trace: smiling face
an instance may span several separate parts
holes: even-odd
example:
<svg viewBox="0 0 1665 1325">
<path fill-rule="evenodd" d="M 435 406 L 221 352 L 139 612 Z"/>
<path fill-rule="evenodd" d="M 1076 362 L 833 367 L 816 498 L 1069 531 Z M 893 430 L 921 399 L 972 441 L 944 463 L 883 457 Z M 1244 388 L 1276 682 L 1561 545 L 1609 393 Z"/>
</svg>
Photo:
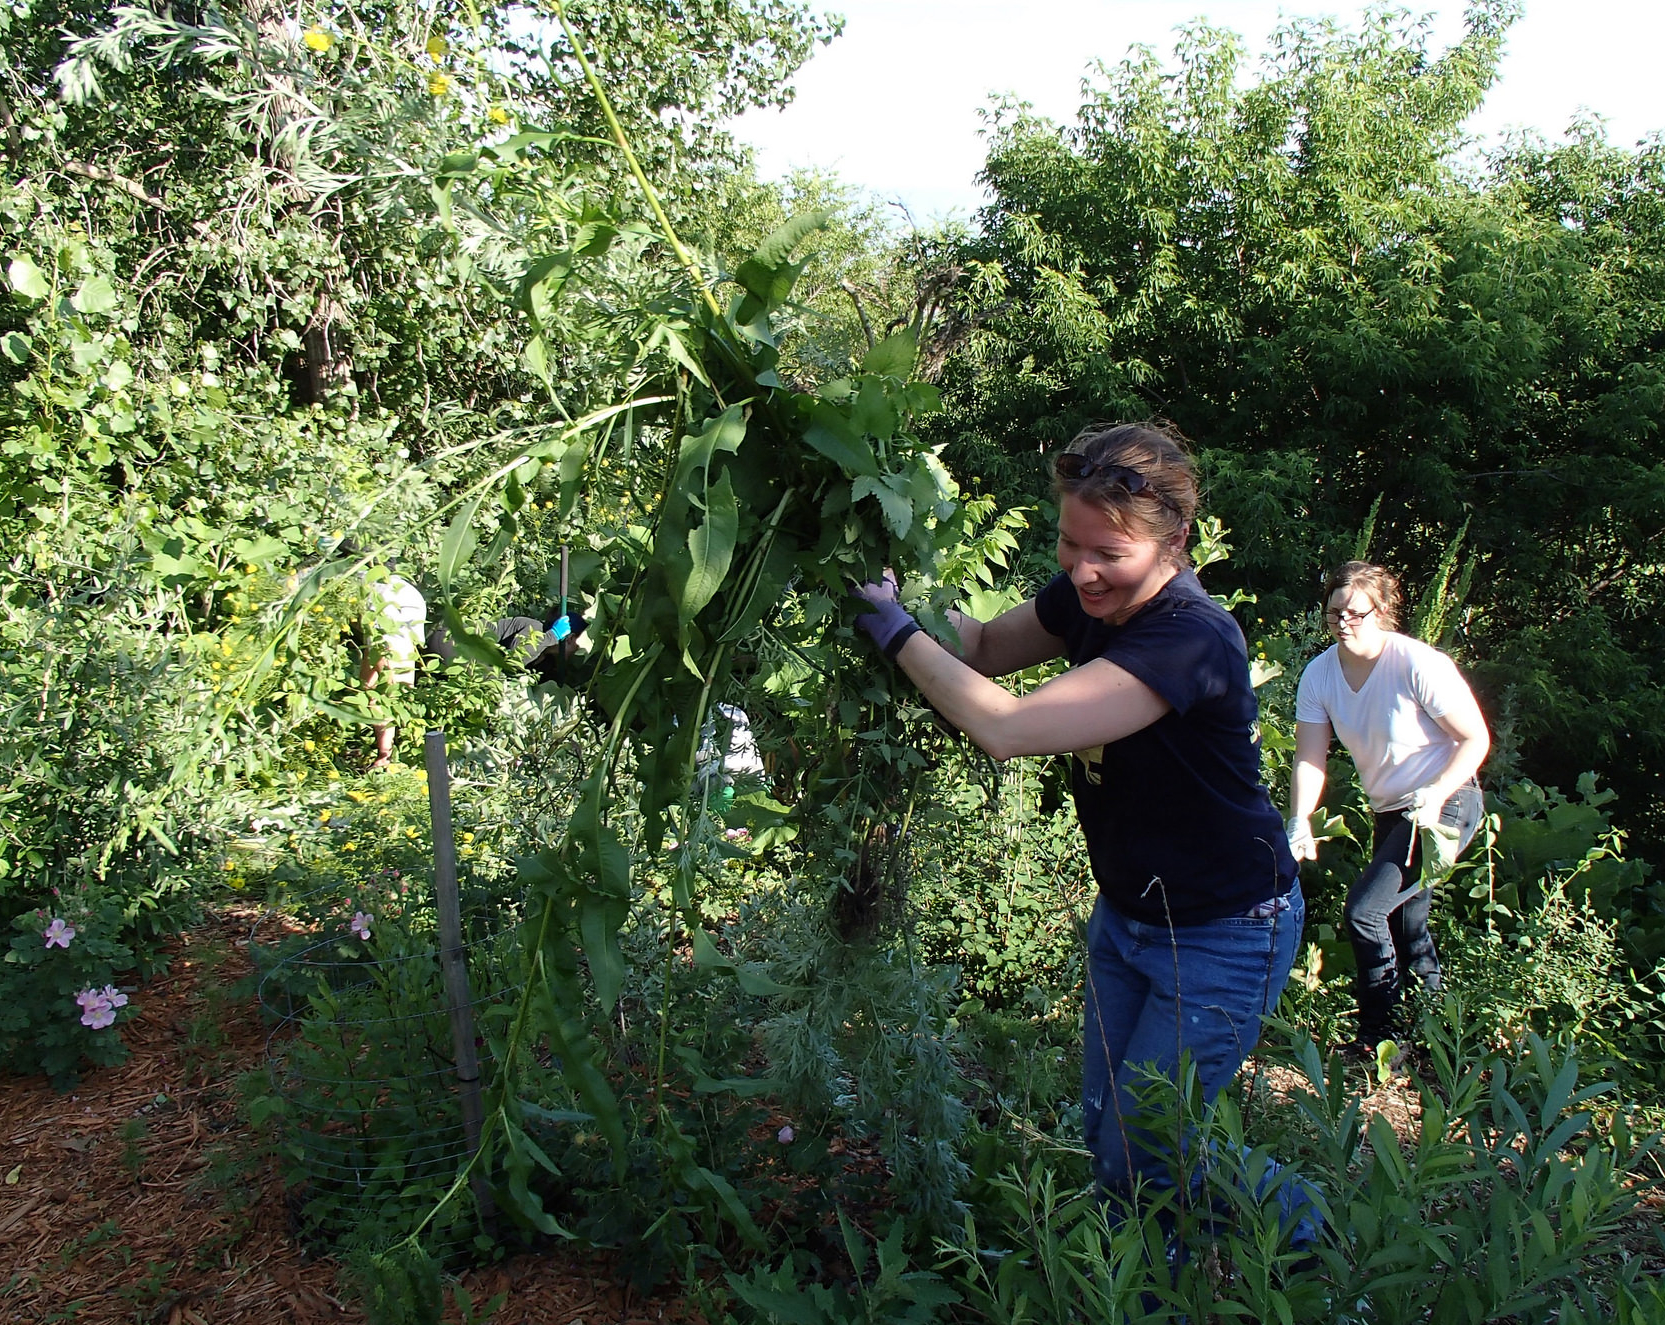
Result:
<svg viewBox="0 0 1665 1325">
<path fill-rule="evenodd" d="M 1084 611 L 1093 618 L 1119 624 L 1155 595 L 1178 571 L 1177 555 L 1183 548 L 1183 534 L 1175 547 L 1153 538 L 1128 536 L 1103 507 L 1073 495 L 1065 495 L 1060 502 L 1057 559 L 1062 570 L 1069 576 Z"/>
</svg>

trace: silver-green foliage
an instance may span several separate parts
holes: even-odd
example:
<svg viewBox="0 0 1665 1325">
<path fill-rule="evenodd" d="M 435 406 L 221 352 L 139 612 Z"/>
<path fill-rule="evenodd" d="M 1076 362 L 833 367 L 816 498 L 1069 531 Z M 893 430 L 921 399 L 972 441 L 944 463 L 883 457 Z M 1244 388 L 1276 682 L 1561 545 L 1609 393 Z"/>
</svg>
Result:
<svg viewBox="0 0 1665 1325">
<path fill-rule="evenodd" d="M 786 897 L 748 913 L 735 928 L 735 939 L 763 962 L 763 968 L 782 988 L 757 1028 L 781 1101 L 795 1114 L 855 1136 L 876 1135 L 889 1170 L 889 1184 L 897 1202 L 933 1227 L 957 1219 L 966 1167 L 961 1153 L 968 1118 L 958 1041 L 950 1026 L 957 993 L 954 972 L 941 966 L 923 967 L 894 944 L 877 947 L 843 942 L 828 929 L 822 898 Z"/>
</svg>

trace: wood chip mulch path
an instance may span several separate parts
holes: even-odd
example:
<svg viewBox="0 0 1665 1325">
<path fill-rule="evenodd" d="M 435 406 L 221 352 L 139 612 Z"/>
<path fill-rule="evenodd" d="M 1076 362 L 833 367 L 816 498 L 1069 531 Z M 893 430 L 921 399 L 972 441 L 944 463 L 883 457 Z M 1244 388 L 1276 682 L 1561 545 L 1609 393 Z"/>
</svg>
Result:
<svg viewBox="0 0 1665 1325">
<path fill-rule="evenodd" d="M 69 1320 L 81 1325 L 219 1325 L 364 1321 L 364 1315 L 338 1288 L 336 1262 L 311 1256 L 291 1239 L 282 1184 L 272 1165 L 247 1159 L 257 1148 L 238 1107 L 238 1077 L 264 1064 L 265 1033 L 253 995 L 231 998 L 226 991 L 252 971 L 246 948 L 252 913 L 223 912 L 172 943 L 168 971 L 133 994 L 138 1014 L 121 1029 L 131 1055 L 122 1065 L 90 1071 L 70 1093 L 56 1093 L 42 1078 L 0 1079 L 0 1322 L 33 1325 Z M 472 1273 L 463 1280 L 477 1310 L 499 1291 L 508 1294 L 492 1325 L 647 1325 L 695 1318 L 673 1296 L 645 1300 L 633 1294 L 606 1258 L 557 1247 Z"/>
</svg>

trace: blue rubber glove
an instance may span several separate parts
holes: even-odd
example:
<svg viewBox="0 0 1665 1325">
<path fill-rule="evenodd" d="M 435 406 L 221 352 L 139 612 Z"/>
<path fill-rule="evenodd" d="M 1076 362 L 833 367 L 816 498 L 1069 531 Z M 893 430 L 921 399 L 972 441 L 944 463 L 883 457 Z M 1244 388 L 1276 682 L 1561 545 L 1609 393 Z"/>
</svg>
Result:
<svg viewBox="0 0 1665 1325">
<path fill-rule="evenodd" d="M 548 630 L 558 644 L 583 633 L 587 623 L 582 615 L 576 612 L 569 612 L 556 618 Z"/>
<path fill-rule="evenodd" d="M 857 616 L 855 624 L 868 634 L 887 659 L 894 662 L 902 644 L 922 628 L 897 600 L 898 586 L 893 574 L 888 570 L 880 583 L 869 582 L 856 591 L 856 595 L 872 606 L 874 611 Z"/>
</svg>

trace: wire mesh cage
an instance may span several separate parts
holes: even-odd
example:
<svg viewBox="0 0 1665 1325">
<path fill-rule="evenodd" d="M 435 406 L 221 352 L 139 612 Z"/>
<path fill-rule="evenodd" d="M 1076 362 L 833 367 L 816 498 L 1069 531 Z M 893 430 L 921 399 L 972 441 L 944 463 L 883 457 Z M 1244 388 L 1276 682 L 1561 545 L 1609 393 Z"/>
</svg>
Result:
<svg viewBox="0 0 1665 1325">
<path fill-rule="evenodd" d="M 461 959 L 467 964 L 468 1016 L 459 1020 L 447 984 L 434 889 L 427 883 L 388 873 L 359 883 L 348 897 L 337 884 L 284 900 L 255 925 L 250 947 L 260 965 L 259 1002 L 270 1023 L 266 1056 L 297 1235 L 319 1248 L 389 1245 L 421 1226 L 423 1247 L 442 1260 L 456 1259 L 480 1233 L 483 1214 L 469 1185 L 457 1183 L 478 1141 L 467 1124 L 466 1091 L 487 1088 L 492 1067 L 483 1031 L 517 996 L 522 976 L 516 907 L 482 886 L 461 889 Z M 457 1024 L 476 1026 L 473 1054 L 458 1053 Z M 478 1055 L 473 1082 L 459 1070 L 459 1061 Z"/>
</svg>

